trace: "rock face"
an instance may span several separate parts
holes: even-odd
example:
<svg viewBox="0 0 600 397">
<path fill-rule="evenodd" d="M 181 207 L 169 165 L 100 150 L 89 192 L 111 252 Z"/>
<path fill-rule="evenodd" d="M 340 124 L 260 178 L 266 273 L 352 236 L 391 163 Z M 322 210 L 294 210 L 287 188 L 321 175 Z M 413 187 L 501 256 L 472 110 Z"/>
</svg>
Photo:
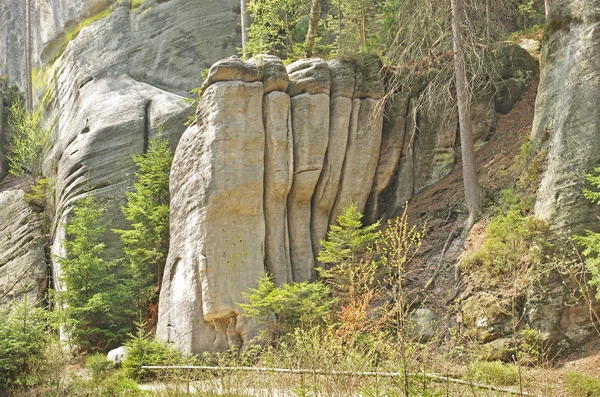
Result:
<svg viewBox="0 0 600 397">
<path fill-rule="evenodd" d="M 557 0 L 552 5 L 549 26 L 548 40 L 542 51 L 542 66 L 533 128 L 531 137 L 539 147 L 547 145 L 547 163 L 538 192 L 535 213 L 541 218 L 546 220 L 555 228 L 580 232 L 587 227 L 597 229 L 597 206 L 593 205 L 582 196 L 582 189 L 586 186 L 584 175 L 593 171 L 600 163 L 600 112 L 598 108 L 600 96 L 600 5 L 597 1 Z"/>
<path fill-rule="evenodd" d="M 47 283 L 47 268 L 44 251 L 44 235 L 39 217 L 24 200 L 24 192 L 20 190 L 9 190 L 0 193 L 0 308 L 12 301 L 27 298 L 30 303 L 34 303 L 43 298 Z"/>
<path fill-rule="evenodd" d="M 196 122 L 185 133 L 180 142 L 173 164 L 171 179 L 171 241 L 160 302 L 160 321 L 157 332 L 185 352 L 218 351 L 241 346 L 253 336 L 252 328 L 241 315 L 237 303 L 243 301 L 242 293 L 255 286 L 257 281 L 264 273 L 264 249 L 265 219 L 263 207 L 265 129 L 262 118 L 263 82 L 223 81 L 217 82 L 207 88 L 197 112 Z"/>
<path fill-rule="evenodd" d="M 414 113 L 417 94 L 400 92 L 382 105 L 383 89 L 380 74 L 381 64 L 377 59 L 365 58 L 350 62 L 302 59 L 284 68 L 280 59 L 264 55 L 245 62 L 233 57 L 217 62 L 209 72 L 195 121 L 184 134 L 177 149 L 171 176 L 171 243 L 160 299 L 157 336 L 188 353 L 213 352 L 245 347 L 256 331 L 239 306 L 244 300 L 243 292 L 255 287 L 259 278 L 268 271 L 276 285 L 316 278 L 315 261 L 328 228 L 351 202 L 376 218 L 384 213 L 383 199 L 392 190 L 408 199 L 419 189 L 444 177 L 454 163 L 456 122 Z M 482 140 L 492 132 L 495 121 L 495 101 L 489 96 L 480 100 L 475 108 L 482 115 L 476 124 L 477 138 Z M 411 137 L 418 129 L 419 139 Z"/>
<path fill-rule="evenodd" d="M 175 147 L 185 128 L 183 124 L 192 111 L 183 101 L 183 96 L 202 83 L 201 72 L 217 60 L 236 53 L 238 38 L 239 3 L 234 0 L 191 2 L 183 0 L 145 0 L 141 2 L 109 0 L 47 0 L 32 5 L 34 103 L 45 107 L 45 119 L 54 121 L 51 147 L 44 161 L 44 174 L 56 188 L 56 208 L 53 217 L 51 254 L 65 257 L 63 224 L 68 221 L 73 203 L 90 191 L 108 204 L 107 219 L 113 228 L 127 227 L 119 208 L 125 201 L 125 191 L 131 188 L 135 167 L 131 155 L 145 152 L 149 139 L 161 132 Z M 25 91 L 26 82 L 25 55 L 25 15 L 23 2 L 0 0 L 0 74 Z M 122 256 L 118 236 L 108 232 L 105 238 L 108 257 Z M 59 263 L 54 263 L 54 272 L 60 276 Z"/>
</svg>

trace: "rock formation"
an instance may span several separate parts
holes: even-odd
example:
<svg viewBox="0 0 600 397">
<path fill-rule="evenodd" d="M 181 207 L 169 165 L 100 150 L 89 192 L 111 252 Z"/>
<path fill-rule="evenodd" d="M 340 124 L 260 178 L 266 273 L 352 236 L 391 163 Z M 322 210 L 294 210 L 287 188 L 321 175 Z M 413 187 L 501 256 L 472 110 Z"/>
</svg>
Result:
<svg viewBox="0 0 600 397">
<path fill-rule="evenodd" d="M 414 113 L 414 94 L 399 92 L 384 104 L 380 60 L 368 57 L 355 60 L 326 62 L 320 59 L 301 59 L 285 68 L 280 60 L 272 56 L 258 56 L 245 63 L 235 56 L 218 62 L 210 68 L 194 123 L 185 132 L 177 149 L 171 176 L 171 245 L 161 292 L 157 335 L 186 352 L 192 353 L 221 351 L 245 346 L 256 331 L 239 306 L 244 300 L 243 292 L 255 287 L 259 278 L 266 272 L 270 273 L 276 285 L 311 280 L 316 277 L 316 257 L 328 228 L 351 202 L 376 218 L 385 212 L 380 200 L 391 189 L 407 199 L 419 189 L 438 180 L 449 172 L 454 162 L 456 121 Z M 482 114 L 477 125 L 477 138 L 482 140 L 492 132 L 496 116 L 494 99 L 489 95 L 473 107 Z M 403 203 L 391 200 L 386 208 L 399 208 Z M 401 185 L 402 177 L 411 174 L 411 184 Z M 536 74 L 534 66 L 525 73 L 530 80 Z M 417 129 L 419 135 L 416 144 L 411 136 Z M 415 153 L 408 163 L 407 153 Z"/>
<path fill-rule="evenodd" d="M 531 138 L 540 151 L 547 145 L 547 163 L 538 192 L 535 213 L 556 228 L 581 232 L 586 228 L 598 229 L 597 207 L 583 197 L 582 190 L 586 185 L 584 175 L 600 165 L 600 112 L 598 108 L 600 95 L 600 3 L 578 0 L 554 0 L 547 31 L 548 39 L 543 48 L 541 73 Z"/>
<path fill-rule="evenodd" d="M 44 174 L 56 188 L 56 207 L 53 217 L 51 254 L 61 256 L 67 255 L 63 247 L 64 225 L 76 200 L 91 191 L 109 205 L 106 217 L 115 229 L 127 226 L 118 208 L 125 202 L 125 191 L 130 189 L 135 170 L 131 155 L 146 151 L 149 139 L 161 131 L 175 147 L 185 128 L 183 124 L 192 112 L 183 101 L 189 90 L 202 84 L 201 71 L 217 60 L 235 53 L 239 39 L 237 30 L 239 15 L 236 0 L 191 2 L 183 0 L 146 0 L 139 2 L 108 0 L 48 0 L 35 3 L 32 9 L 32 45 L 34 103 L 45 108 L 45 119 L 54 125 L 51 146 L 44 162 Z M 22 2 L 0 0 L 0 75 L 25 91 L 26 82 L 25 53 L 26 47 L 24 6 Z M 107 257 L 122 257 L 119 238 L 111 233 L 106 233 Z M 54 260 L 54 272 L 60 274 L 59 264 Z"/>
<path fill-rule="evenodd" d="M 0 308 L 9 302 L 27 296 L 28 302 L 32 304 L 43 298 L 47 282 L 47 267 L 44 251 L 44 234 L 40 218 L 24 200 L 25 193 L 22 189 L 0 192 Z"/>
</svg>

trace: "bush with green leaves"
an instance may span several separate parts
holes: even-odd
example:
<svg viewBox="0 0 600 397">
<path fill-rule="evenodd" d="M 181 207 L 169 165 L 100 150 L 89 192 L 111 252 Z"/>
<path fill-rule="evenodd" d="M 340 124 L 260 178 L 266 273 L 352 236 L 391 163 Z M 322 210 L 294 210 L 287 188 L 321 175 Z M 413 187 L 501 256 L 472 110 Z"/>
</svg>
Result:
<svg viewBox="0 0 600 397">
<path fill-rule="evenodd" d="M 248 293 L 242 293 L 248 302 L 240 304 L 246 315 L 255 319 L 258 324 L 266 326 L 264 337 L 268 344 L 285 334 L 297 328 L 304 329 L 325 325 L 332 311 L 335 300 L 331 297 L 329 287 L 319 281 L 285 284 L 279 287 L 275 286 L 269 275 L 264 275 L 258 282 L 257 288 L 251 288 Z"/>
<path fill-rule="evenodd" d="M 252 13 L 254 17 L 253 21 L 249 28 L 247 50 L 249 54 L 254 55 L 266 53 L 276 54 L 283 59 L 298 59 L 304 57 L 304 39 L 308 26 L 307 22 L 303 24 L 305 17 L 309 14 L 310 2 L 295 0 L 265 0 L 248 2 L 248 12 Z"/>
<path fill-rule="evenodd" d="M 2 313 L 3 320 L 0 324 L 0 393 L 4 388 L 26 386 L 35 383 L 35 372 L 45 365 L 46 358 L 44 354 L 45 349 L 49 342 L 49 336 L 47 332 L 47 313 L 41 308 L 32 305 L 25 300 L 16 304 L 10 313 Z"/>
<path fill-rule="evenodd" d="M 512 189 L 503 190 L 496 209 L 496 216 L 487 224 L 484 246 L 463 261 L 463 267 L 483 266 L 497 276 L 505 274 L 515 268 L 525 268 L 542 264 L 546 255 L 551 251 L 552 246 L 548 239 L 550 235 L 550 231 L 546 222 L 534 216 L 529 215 L 526 203 Z"/>
<path fill-rule="evenodd" d="M 488 384 L 499 385 L 516 385 L 519 381 L 519 375 L 518 368 L 512 364 L 506 364 L 499 361 L 490 362 L 480 361 L 476 361 L 471 364 L 470 370 L 472 371 L 474 380 Z"/>
<path fill-rule="evenodd" d="M 18 99 L 12 103 L 10 111 L 8 121 L 10 128 L 10 133 L 8 141 L 8 152 L 9 172 L 14 175 L 18 176 L 23 175 L 31 175 L 35 179 L 42 175 L 42 169 L 43 153 L 48 144 L 51 131 L 50 129 L 45 129 L 42 125 L 42 110 L 28 111 L 22 101 Z"/>
<path fill-rule="evenodd" d="M 600 300 L 600 233 L 590 230 L 586 230 L 586 236 L 575 236 L 575 240 L 584 248 L 583 253 L 586 259 L 585 262 L 585 266 L 591 277 L 589 284 L 596 287 L 596 297 Z M 596 189 L 600 189 L 600 167 L 594 169 L 595 174 L 587 174 L 585 177 L 588 182 Z M 584 189 L 583 193 L 586 198 L 595 204 L 600 204 L 600 191 Z"/>
<path fill-rule="evenodd" d="M 162 137 L 158 136 L 150 140 L 147 153 L 134 155 L 133 160 L 140 170 L 136 174 L 137 179 L 134 183 L 134 192 L 127 192 L 127 204 L 121 208 L 126 219 L 131 223 L 131 228 L 126 230 L 114 230 L 120 237 L 123 243 L 127 270 L 127 276 L 125 280 L 126 287 L 133 299 L 132 309 L 138 312 L 146 313 L 150 302 L 156 303 L 162 281 L 162 277 L 169 245 L 169 177 L 173 156 L 168 140 Z"/>
<path fill-rule="evenodd" d="M 186 356 L 167 343 L 154 338 L 151 332 L 146 331 L 146 322 L 136 323 L 137 329 L 136 334 L 130 334 L 129 339 L 125 344 L 127 350 L 127 354 L 122 364 L 125 375 L 133 379 L 144 380 L 152 379 L 157 373 L 140 368 L 145 365 L 149 366 L 156 365 L 181 365 L 194 363 L 194 358 Z"/>
<path fill-rule="evenodd" d="M 60 265 L 60 282 L 65 289 L 57 294 L 60 304 L 63 305 L 69 334 L 85 349 L 99 350 L 115 347 L 123 342 L 127 334 L 132 328 L 132 319 L 136 317 L 132 311 L 130 294 L 118 276 L 118 261 L 104 259 L 105 244 L 100 240 L 107 227 L 101 222 L 106 210 L 106 205 L 101 205 L 93 195 L 89 194 L 85 198 L 78 200 L 73 210 L 73 215 L 70 221 L 65 227 L 67 238 L 64 243 L 68 256 L 57 258 Z"/>
</svg>

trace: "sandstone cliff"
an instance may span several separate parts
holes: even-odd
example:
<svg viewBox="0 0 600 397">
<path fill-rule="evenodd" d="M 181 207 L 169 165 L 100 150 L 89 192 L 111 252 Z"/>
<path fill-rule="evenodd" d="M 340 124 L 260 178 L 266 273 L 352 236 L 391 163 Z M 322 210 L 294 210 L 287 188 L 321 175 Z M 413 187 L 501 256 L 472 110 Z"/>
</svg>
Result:
<svg viewBox="0 0 600 397">
<path fill-rule="evenodd" d="M 443 123 L 443 115 L 416 114 L 410 105 L 420 93 L 397 93 L 384 103 L 380 61 L 372 56 L 349 61 L 298 60 L 285 68 L 280 60 L 271 56 L 259 56 L 246 63 L 234 57 L 217 62 L 210 70 L 194 122 L 185 132 L 177 149 L 171 175 L 171 244 L 161 292 L 157 335 L 187 353 L 212 352 L 242 347 L 257 333 L 238 305 L 244 298 L 242 293 L 255 286 L 266 270 L 271 274 L 276 285 L 311 280 L 317 276 L 315 259 L 328 229 L 348 204 L 354 203 L 359 211 L 368 211 L 373 219 L 395 212 L 420 189 L 440 179 L 450 171 L 455 161 L 456 122 Z M 536 64 L 523 49 L 507 46 L 505 68 L 506 85 L 522 86 L 505 94 L 502 102 L 490 96 L 476 102 L 478 139 L 482 141 L 494 130 L 497 102 L 511 108 L 536 73 Z"/>
<path fill-rule="evenodd" d="M 541 61 L 542 66 L 533 128 L 531 137 L 541 150 L 548 150 L 547 163 L 538 193 L 535 211 L 538 216 L 563 231 L 579 231 L 592 227 L 597 230 L 598 208 L 583 197 L 582 190 L 586 185 L 584 175 L 600 165 L 600 111 L 598 105 L 600 99 L 600 3 L 596 1 L 570 0 L 554 0 L 548 25 L 547 41 L 543 49 Z"/>
</svg>

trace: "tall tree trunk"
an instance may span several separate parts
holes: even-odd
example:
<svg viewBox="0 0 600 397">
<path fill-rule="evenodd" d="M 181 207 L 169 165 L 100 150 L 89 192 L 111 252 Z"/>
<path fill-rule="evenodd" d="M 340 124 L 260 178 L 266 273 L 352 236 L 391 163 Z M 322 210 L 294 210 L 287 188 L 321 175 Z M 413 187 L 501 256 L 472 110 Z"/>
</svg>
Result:
<svg viewBox="0 0 600 397">
<path fill-rule="evenodd" d="M 468 85 L 465 67 L 464 52 L 460 31 L 460 22 L 463 17 L 463 0 L 451 0 L 452 10 L 452 23 L 454 54 L 454 62 L 458 111 L 460 131 L 463 171 L 463 180 L 466 202 L 469 213 L 469 218 L 465 230 L 465 234 L 472 227 L 480 213 L 480 194 L 475 161 L 474 145 L 472 135 L 472 123 L 470 111 Z"/>
<path fill-rule="evenodd" d="M 32 91 L 32 37 L 31 4 L 31 0 L 26 0 L 26 42 L 26 62 L 27 84 L 27 110 L 31 112 L 33 108 Z"/>
<path fill-rule="evenodd" d="M 545 15 L 547 21 L 549 17 L 549 14 L 551 3 L 552 0 L 544 0 L 545 8 Z"/>
<path fill-rule="evenodd" d="M 307 58 L 313 57 L 315 44 L 316 36 L 320 14 L 321 4 L 321 0 L 312 0 L 309 23 L 308 31 L 306 37 L 305 43 L 306 47 L 306 54 Z"/>
<path fill-rule="evenodd" d="M 250 24 L 250 17 L 247 10 L 247 0 L 240 0 L 241 12 L 241 24 L 242 46 L 243 56 L 246 57 L 248 56 L 247 46 L 248 42 L 248 31 Z"/>
</svg>

